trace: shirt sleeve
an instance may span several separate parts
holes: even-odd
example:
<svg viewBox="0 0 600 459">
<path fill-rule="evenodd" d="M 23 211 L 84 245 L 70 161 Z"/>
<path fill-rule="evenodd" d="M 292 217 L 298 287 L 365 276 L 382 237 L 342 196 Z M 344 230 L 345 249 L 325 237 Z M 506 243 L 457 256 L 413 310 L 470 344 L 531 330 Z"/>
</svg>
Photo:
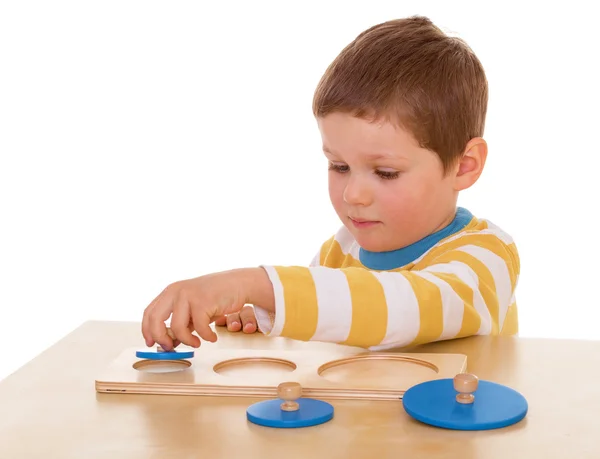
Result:
<svg viewBox="0 0 600 459">
<path fill-rule="evenodd" d="M 290 266 L 264 266 L 273 286 L 275 301 L 275 313 L 270 314 L 259 307 L 254 306 L 261 331 L 270 336 L 282 336 L 300 340 L 324 341 L 368 348 L 375 350 L 413 345 L 480 334 L 499 334 L 513 301 L 518 275 L 518 265 L 514 257 L 514 251 L 499 240 L 488 237 L 484 245 L 463 244 L 451 244 L 449 249 L 440 253 L 426 263 L 409 270 L 387 271 L 374 271 L 361 267 L 334 268 L 312 264 L 308 267 Z"/>
</svg>

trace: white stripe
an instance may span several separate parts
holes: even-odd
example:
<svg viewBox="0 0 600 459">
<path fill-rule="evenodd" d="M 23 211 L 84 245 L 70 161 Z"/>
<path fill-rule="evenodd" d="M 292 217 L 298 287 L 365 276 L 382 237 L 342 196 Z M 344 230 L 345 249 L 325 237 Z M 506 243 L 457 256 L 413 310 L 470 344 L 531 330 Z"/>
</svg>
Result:
<svg viewBox="0 0 600 459">
<path fill-rule="evenodd" d="M 378 279 L 382 286 L 386 299 L 388 315 L 388 322 L 386 335 L 380 345 L 371 347 L 373 351 L 408 345 L 415 339 L 418 334 L 420 326 L 420 315 L 418 303 L 416 296 L 409 281 L 400 273 L 388 272 L 377 272 L 373 271 L 372 274 Z"/>
<path fill-rule="evenodd" d="M 512 292 L 509 272 L 505 260 L 487 249 L 473 245 L 467 245 L 457 249 L 475 257 L 484 264 L 490 271 L 494 280 L 496 292 L 499 304 L 499 330 L 502 329 L 508 308 L 511 302 Z"/>
<path fill-rule="evenodd" d="M 334 236 L 334 240 L 337 241 L 340 246 L 341 250 L 344 255 L 347 255 L 354 246 L 357 246 L 356 242 L 353 236 L 348 229 L 343 225 L 337 232 Z"/>
<path fill-rule="evenodd" d="M 438 340 L 444 340 L 454 338 L 460 331 L 462 324 L 464 309 L 464 302 L 448 283 L 432 274 L 428 272 L 413 271 L 413 273 L 435 284 L 440 290 L 442 302 L 443 320 L 443 330 Z"/>
<path fill-rule="evenodd" d="M 356 260 L 360 261 L 360 247 L 358 243 L 354 242 L 351 246 L 348 251 L 351 256 Z"/>
<path fill-rule="evenodd" d="M 275 319 L 272 329 L 271 326 L 271 320 L 269 316 L 269 312 L 258 305 L 254 305 L 255 316 L 256 316 L 259 328 L 265 335 L 278 336 L 281 334 L 285 320 L 285 303 L 282 283 L 274 267 L 270 266 L 261 266 L 266 271 L 273 286 L 275 305 Z"/>
<path fill-rule="evenodd" d="M 489 233 L 494 234 L 506 244 L 509 245 L 513 243 L 514 241 L 512 237 L 498 226 L 489 220 L 485 220 L 489 229 L 480 231 L 485 234 Z"/>
<path fill-rule="evenodd" d="M 480 328 L 476 334 L 481 335 L 486 335 L 490 334 L 492 327 L 492 320 L 491 315 L 478 288 L 478 278 L 476 274 L 468 264 L 456 261 L 449 262 L 451 263 L 438 264 L 427 267 L 423 271 L 436 273 L 450 273 L 455 275 L 473 290 L 473 306 L 480 317 Z"/>
<path fill-rule="evenodd" d="M 310 263 L 309 267 L 319 266 L 320 264 L 320 252 L 321 254 L 320 250 L 313 258 L 311 262 Z"/>
<path fill-rule="evenodd" d="M 346 340 L 350 332 L 352 321 L 352 304 L 349 285 L 346 276 L 342 270 L 323 267 L 309 268 L 315 284 L 318 307 L 318 320 L 316 332 L 311 339 L 316 341 L 337 342 L 341 342 Z"/>
</svg>

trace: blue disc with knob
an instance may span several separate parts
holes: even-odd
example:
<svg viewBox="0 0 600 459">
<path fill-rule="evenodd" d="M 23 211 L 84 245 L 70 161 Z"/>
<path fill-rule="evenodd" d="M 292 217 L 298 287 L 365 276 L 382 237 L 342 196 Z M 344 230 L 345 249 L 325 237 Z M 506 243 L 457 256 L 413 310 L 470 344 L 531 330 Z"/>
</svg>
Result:
<svg viewBox="0 0 600 459">
<path fill-rule="evenodd" d="M 418 384 L 410 388 L 404 393 L 402 402 L 405 410 L 411 417 L 423 423 L 442 428 L 460 430 L 484 430 L 501 428 L 509 426 L 519 422 L 525 417 L 528 411 L 528 403 L 523 395 L 511 388 L 497 383 L 483 380 L 479 381 L 476 389 L 473 393 L 474 399 L 472 403 L 468 404 L 459 403 L 456 399 L 457 392 L 454 387 L 453 379 L 439 379 Z"/>
<path fill-rule="evenodd" d="M 332 405 L 324 401 L 308 398 L 300 398 L 295 401 L 299 404 L 297 411 L 286 411 L 281 408 L 282 399 L 275 399 L 258 402 L 247 408 L 247 419 L 251 422 L 258 425 L 275 428 L 296 428 L 313 426 L 325 423 L 333 418 L 334 413 L 334 409 Z"/>
</svg>

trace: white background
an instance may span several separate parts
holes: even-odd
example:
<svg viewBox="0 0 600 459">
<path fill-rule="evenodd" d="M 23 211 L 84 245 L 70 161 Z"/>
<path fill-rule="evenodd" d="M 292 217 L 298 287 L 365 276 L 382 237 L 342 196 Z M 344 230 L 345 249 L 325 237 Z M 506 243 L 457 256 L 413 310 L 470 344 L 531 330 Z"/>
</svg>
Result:
<svg viewBox="0 0 600 459">
<path fill-rule="evenodd" d="M 598 233 L 597 221 L 599 101 L 598 40 L 592 7 L 572 1 L 557 6 L 532 6 L 527 2 L 388 2 L 307 2 L 91 1 L 18 1 L 0 3 L 0 321 L 3 339 L 0 352 L 0 378 L 5 377 L 87 319 L 140 320 L 144 308 L 169 282 L 227 268 L 265 264 L 306 264 L 339 224 L 327 198 L 326 166 L 311 109 L 312 93 L 323 71 L 340 50 L 362 30 L 381 21 L 414 14 L 425 14 L 445 29 L 466 39 L 486 67 L 491 91 L 486 136 L 491 149 L 481 182 L 461 196 L 460 204 L 503 227 L 516 239 L 523 264 L 518 294 L 521 336 L 600 339 L 597 289 Z"/>
</svg>

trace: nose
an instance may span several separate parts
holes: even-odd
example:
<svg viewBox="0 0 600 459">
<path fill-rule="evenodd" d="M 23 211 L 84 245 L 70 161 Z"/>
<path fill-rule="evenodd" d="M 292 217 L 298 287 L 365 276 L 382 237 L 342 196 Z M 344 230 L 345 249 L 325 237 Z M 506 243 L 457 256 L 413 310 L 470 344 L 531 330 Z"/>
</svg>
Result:
<svg viewBox="0 0 600 459">
<path fill-rule="evenodd" d="M 372 193 L 366 181 L 355 175 L 348 178 L 344 191 L 343 197 L 345 202 L 350 205 L 359 205 L 366 206 L 370 204 L 372 200 Z"/>
</svg>

